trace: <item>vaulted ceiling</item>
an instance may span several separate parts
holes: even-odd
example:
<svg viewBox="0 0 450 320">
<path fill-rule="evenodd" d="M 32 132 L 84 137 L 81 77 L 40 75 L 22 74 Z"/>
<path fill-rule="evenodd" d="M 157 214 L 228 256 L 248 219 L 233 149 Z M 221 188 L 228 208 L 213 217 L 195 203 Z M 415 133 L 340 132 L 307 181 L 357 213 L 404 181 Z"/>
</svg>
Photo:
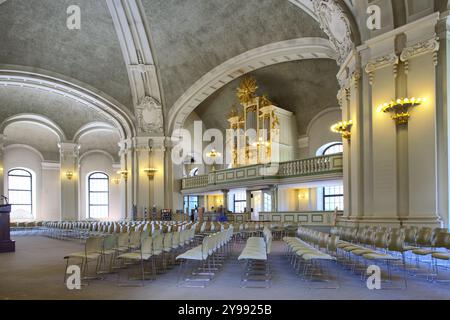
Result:
<svg viewBox="0 0 450 320">
<path fill-rule="evenodd" d="M 299 136 L 306 134 L 307 127 L 311 120 L 322 110 L 338 107 L 336 96 L 338 89 L 338 84 L 334 75 L 338 72 L 338 68 L 335 61 L 328 59 L 321 59 L 317 60 L 311 60 L 288 62 L 262 68 L 249 74 L 258 81 L 258 95 L 266 94 L 275 105 L 294 113 L 297 125 L 297 131 Z M 217 128 L 223 131 L 227 130 L 227 119 L 233 104 L 239 105 L 236 95 L 236 89 L 245 75 L 231 82 L 204 101 L 195 111 L 204 122 L 207 128 Z"/>
<path fill-rule="evenodd" d="M 282 41 L 310 37 L 326 39 L 328 35 L 322 29 L 312 4 L 321 0 L 79 0 L 0 0 L 0 68 L 24 69 L 67 81 L 98 95 L 121 110 L 127 119 L 136 125 L 134 106 L 137 102 L 135 84 L 129 80 L 136 76 L 124 52 L 130 48 L 130 37 L 136 42 L 148 42 L 152 56 L 151 61 L 137 61 L 145 67 L 154 70 L 154 74 L 144 73 L 137 78 L 156 78 L 167 127 L 167 116 L 174 104 L 201 79 L 217 67 L 250 50 Z M 335 78 L 337 70 L 336 61 L 307 60 L 281 63 L 257 70 L 242 68 L 242 73 L 252 72 L 265 90 L 277 104 L 296 113 L 299 135 L 303 134 L 308 121 L 320 109 L 335 106 L 337 86 Z M 0 80 L 0 122 L 15 114 L 22 113 L 42 114 L 60 126 L 70 141 L 81 127 L 93 121 L 106 122 L 117 126 L 107 116 L 64 94 L 18 85 L 4 87 Z M 360 42 L 422 17 L 439 8 L 440 0 L 328 0 L 338 5 L 345 11 Z M 208 126 L 224 127 L 223 117 L 234 97 L 233 92 L 242 74 L 232 77 L 233 82 L 220 88 L 212 88 L 195 106 L 199 105 L 196 111 Z M 371 32 L 366 29 L 367 5 L 376 4 L 383 8 L 383 30 Z M 66 24 L 68 7 L 75 4 L 81 8 L 81 30 L 69 30 Z M 125 23 L 118 27 L 117 18 L 111 8 L 112 4 L 119 6 L 125 4 L 123 11 L 118 11 Z M 126 38 L 119 32 L 124 25 L 131 28 Z M 116 152 L 114 144 L 118 136 L 113 136 L 108 152 Z M 219 124 L 213 118 L 222 120 Z"/>
</svg>

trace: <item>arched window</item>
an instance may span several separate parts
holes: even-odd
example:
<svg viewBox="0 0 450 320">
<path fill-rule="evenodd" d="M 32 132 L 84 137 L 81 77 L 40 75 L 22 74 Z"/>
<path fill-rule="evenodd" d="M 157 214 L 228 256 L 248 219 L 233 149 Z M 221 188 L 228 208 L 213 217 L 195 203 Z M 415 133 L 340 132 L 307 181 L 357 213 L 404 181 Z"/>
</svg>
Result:
<svg viewBox="0 0 450 320">
<path fill-rule="evenodd" d="M 100 172 L 96 172 L 88 175 L 88 218 L 107 218 L 109 209 L 109 178 L 107 174 Z"/>
<path fill-rule="evenodd" d="M 324 151 L 323 150 L 323 155 L 330 155 L 339 153 L 343 153 L 343 144 L 341 143 L 337 143 L 333 144 L 329 145 L 331 146 L 326 147 Z"/>
<path fill-rule="evenodd" d="M 318 204 L 319 209 L 321 206 L 324 211 L 334 211 L 336 208 L 340 211 L 344 210 L 344 194 L 342 185 L 338 185 L 336 186 L 329 186 L 322 188 L 318 189 L 318 199 L 322 199 L 322 203 Z M 318 152 L 321 152 L 317 155 L 323 155 L 323 156 L 336 154 L 343 153 L 343 145 L 340 141 L 335 143 L 331 143 L 320 148 Z"/>
<path fill-rule="evenodd" d="M 13 169 L 8 172 L 8 194 L 9 202 L 12 206 L 11 213 L 12 217 L 16 219 L 34 219 L 33 208 L 33 176 L 31 172 L 25 169 Z"/>
</svg>

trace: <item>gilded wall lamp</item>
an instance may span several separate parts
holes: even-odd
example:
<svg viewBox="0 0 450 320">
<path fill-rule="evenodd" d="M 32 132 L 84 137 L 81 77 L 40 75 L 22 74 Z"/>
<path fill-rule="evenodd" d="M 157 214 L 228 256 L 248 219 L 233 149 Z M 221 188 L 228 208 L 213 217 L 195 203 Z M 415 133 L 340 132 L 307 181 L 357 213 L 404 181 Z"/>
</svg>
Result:
<svg viewBox="0 0 450 320">
<path fill-rule="evenodd" d="M 148 168 L 144 169 L 144 171 L 147 175 L 149 179 L 153 179 L 155 174 L 158 172 L 158 169 L 154 168 Z"/>
<path fill-rule="evenodd" d="M 396 125 L 406 124 L 409 122 L 410 114 L 409 112 L 411 108 L 419 106 L 427 100 L 423 98 L 413 98 L 409 99 L 405 98 L 403 99 L 399 99 L 395 101 L 391 101 L 390 103 L 386 103 L 378 107 L 378 111 L 385 113 L 389 112 L 393 114 L 392 119 L 398 124 Z"/>
<path fill-rule="evenodd" d="M 116 173 L 120 175 L 121 175 L 122 178 L 126 181 L 128 177 L 128 171 L 126 170 L 121 170 Z"/>
<path fill-rule="evenodd" d="M 353 121 L 351 120 L 349 121 L 345 121 L 334 124 L 331 128 L 331 130 L 332 132 L 341 134 L 343 139 L 351 140 L 351 130 L 353 125 Z"/>
<path fill-rule="evenodd" d="M 65 174 L 68 180 L 72 180 L 73 176 L 74 175 L 72 171 L 67 171 Z"/>
</svg>

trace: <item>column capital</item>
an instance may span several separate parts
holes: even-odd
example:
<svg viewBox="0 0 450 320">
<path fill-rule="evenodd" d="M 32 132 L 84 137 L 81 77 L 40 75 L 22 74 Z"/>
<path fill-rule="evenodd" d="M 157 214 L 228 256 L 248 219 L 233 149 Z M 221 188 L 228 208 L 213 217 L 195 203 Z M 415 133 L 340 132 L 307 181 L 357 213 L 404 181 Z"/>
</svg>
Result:
<svg viewBox="0 0 450 320">
<path fill-rule="evenodd" d="M 58 143 L 59 151 L 60 149 L 60 154 L 62 157 L 67 156 L 71 156 L 78 157 L 80 148 L 81 147 L 79 144 L 68 142 L 60 142 L 62 143 Z"/>
</svg>

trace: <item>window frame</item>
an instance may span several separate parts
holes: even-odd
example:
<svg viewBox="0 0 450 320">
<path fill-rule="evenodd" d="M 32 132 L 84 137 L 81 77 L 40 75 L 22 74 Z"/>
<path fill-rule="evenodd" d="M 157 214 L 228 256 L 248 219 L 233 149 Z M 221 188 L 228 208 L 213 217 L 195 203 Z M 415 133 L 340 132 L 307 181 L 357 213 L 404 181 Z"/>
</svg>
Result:
<svg viewBox="0 0 450 320">
<path fill-rule="evenodd" d="M 336 207 L 331 210 L 326 210 L 326 199 L 329 198 L 342 198 L 342 203 L 344 199 L 343 187 L 341 186 L 334 186 L 332 187 L 324 187 L 323 190 L 323 211 L 333 211 L 337 208 Z M 326 190 L 328 188 L 335 188 L 337 187 L 342 188 L 342 194 L 338 193 L 334 194 L 331 194 L 327 195 Z M 340 211 L 340 207 L 338 210 Z"/>
<path fill-rule="evenodd" d="M 109 199 L 110 189 L 109 182 L 110 184 L 109 178 L 110 178 L 108 174 L 104 172 L 98 171 L 96 171 L 89 174 L 88 173 L 87 180 L 87 197 L 88 215 L 88 219 L 101 219 L 108 218 L 109 216 L 109 206 L 110 202 Z M 107 191 L 91 191 L 91 180 L 106 180 L 107 182 Z M 91 199 L 90 197 L 91 193 L 96 194 L 107 194 L 107 205 L 105 205 L 91 204 Z M 91 217 L 91 207 L 107 207 L 107 213 L 106 217 Z M 92 176 L 97 174 L 101 174 L 105 176 L 107 178 L 92 178 Z"/>
<path fill-rule="evenodd" d="M 247 204 L 247 199 L 243 200 L 242 199 L 238 200 L 236 200 L 236 194 L 233 194 L 233 213 L 245 213 L 246 209 L 245 211 Z M 242 212 L 237 212 L 236 209 L 236 203 L 240 203 L 240 204 L 244 203 L 244 211 Z"/>
<path fill-rule="evenodd" d="M 30 203 L 24 204 L 11 203 L 9 200 L 10 205 L 14 208 L 14 206 L 30 206 L 31 211 L 30 214 L 34 217 L 35 217 L 34 212 L 34 198 L 33 191 L 34 193 L 33 182 L 33 174 L 29 169 L 23 168 L 14 168 L 9 170 L 7 175 L 8 187 L 8 201 L 11 197 L 10 196 L 10 191 L 23 192 L 29 192 L 30 194 Z M 29 178 L 29 185 L 30 189 L 11 189 L 10 186 L 10 177 L 22 177 Z M 13 175 L 10 173 L 15 171 L 24 171 L 30 175 Z"/>
<path fill-rule="evenodd" d="M 342 146 L 343 149 L 343 143 L 339 142 L 335 142 L 337 143 L 334 143 L 328 146 L 324 149 L 322 154 L 323 156 L 337 154 L 341 153 L 342 152 L 334 153 L 327 154 L 327 151 L 337 146 Z"/>
</svg>

